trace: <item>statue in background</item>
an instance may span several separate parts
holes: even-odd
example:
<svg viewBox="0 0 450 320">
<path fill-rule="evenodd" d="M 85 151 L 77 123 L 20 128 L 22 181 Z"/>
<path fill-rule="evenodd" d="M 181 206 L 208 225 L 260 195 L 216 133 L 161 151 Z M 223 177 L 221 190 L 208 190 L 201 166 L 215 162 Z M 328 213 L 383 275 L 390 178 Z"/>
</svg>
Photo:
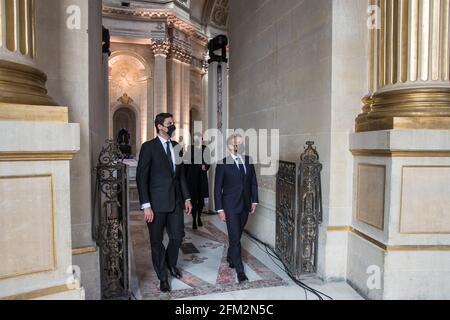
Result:
<svg viewBox="0 0 450 320">
<path fill-rule="evenodd" d="M 130 144 L 130 140 L 131 138 L 130 134 L 128 130 L 124 128 L 123 128 L 119 131 L 117 139 L 117 143 L 121 152 L 122 152 L 124 159 L 131 159 L 132 157 L 132 148 Z"/>
</svg>

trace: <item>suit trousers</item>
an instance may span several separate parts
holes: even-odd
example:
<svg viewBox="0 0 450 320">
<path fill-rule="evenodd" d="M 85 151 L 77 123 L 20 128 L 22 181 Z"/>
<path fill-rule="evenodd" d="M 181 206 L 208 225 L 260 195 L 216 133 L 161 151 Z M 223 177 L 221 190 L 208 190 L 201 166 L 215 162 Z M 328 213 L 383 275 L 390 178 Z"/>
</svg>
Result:
<svg viewBox="0 0 450 320">
<path fill-rule="evenodd" d="M 229 240 L 228 259 L 232 261 L 235 267 L 236 273 L 244 272 L 244 268 L 242 260 L 241 245 L 241 238 L 243 233 L 249 217 L 249 211 L 245 211 L 237 214 L 226 213 L 226 221 L 228 233 Z"/>
<path fill-rule="evenodd" d="M 184 214 L 181 206 L 177 205 L 174 212 L 168 213 L 155 213 L 154 220 L 152 223 L 147 223 L 150 237 L 151 253 L 154 269 L 160 281 L 168 280 L 168 267 L 176 267 L 178 260 L 179 251 L 184 237 L 185 237 L 184 226 Z M 163 243 L 165 230 L 166 228 L 169 239 L 169 243 L 166 249 Z"/>
</svg>

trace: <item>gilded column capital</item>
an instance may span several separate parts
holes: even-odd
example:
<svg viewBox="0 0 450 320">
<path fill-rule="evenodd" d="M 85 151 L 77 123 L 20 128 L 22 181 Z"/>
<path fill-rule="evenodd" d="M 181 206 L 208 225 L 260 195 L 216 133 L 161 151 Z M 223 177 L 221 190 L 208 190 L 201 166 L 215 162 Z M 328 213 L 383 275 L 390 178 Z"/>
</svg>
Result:
<svg viewBox="0 0 450 320">
<path fill-rule="evenodd" d="M 356 120 L 356 132 L 396 129 L 397 128 L 434 129 L 450 129 L 450 44 L 448 40 L 450 27 L 450 0 L 370 0 L 370 4 L 378 7 L 380 16 L 378 28 L 369 29 L 370 56 L 369 61 L 369 94 L 363 98 L 363 111 Z"/>
<path fill-rule="evenodd" d="M 166 58 L 170 50 L 170 44 L 169 40 L 165 39 L 156 39 L 158 40 L 153 40 L 151 45 L 152 47 L 153 52 L 155 56 L 162 56 L 165 58 Z"/>
</svg>

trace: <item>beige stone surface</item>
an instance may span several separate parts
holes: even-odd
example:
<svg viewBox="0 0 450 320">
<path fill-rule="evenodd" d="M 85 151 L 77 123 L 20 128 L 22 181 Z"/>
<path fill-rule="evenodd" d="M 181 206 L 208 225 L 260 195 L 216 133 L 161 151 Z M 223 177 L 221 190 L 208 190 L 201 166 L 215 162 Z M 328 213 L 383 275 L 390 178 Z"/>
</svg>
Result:
<svg viewBox="0 0 450 320">
<path fill-rule="evenodd" d="M 448 193 L 450 189 L 450 166 L 434 167 L 419 166 L 415 167 L 403 167 L 402 186 L 400 233 L 445 233 L 450 234 L 450 213 L 448 209 L 450 206 L 450 198 Z"/>
<path fill-rule="evenodd" d="M 358 166 L 358 174 L 356 207 L 356 218 L 360 221 L 370 225 L 378 229 L 383 230 L 384 224 L 385 192 L 386 168 L 384 166 L 365 164 L 360 163 Z"/>
<path fill-rule="evenodd" d="M 0 262 L 0 279 L 9 278 L 22 275 L 48 271 L 56 268 L 54 237 L 54 213 L 52 176 L 22 176 L 10 177 L 0 176 L 0 206 L 1 210 L 0 219 Z"/>
</svg>

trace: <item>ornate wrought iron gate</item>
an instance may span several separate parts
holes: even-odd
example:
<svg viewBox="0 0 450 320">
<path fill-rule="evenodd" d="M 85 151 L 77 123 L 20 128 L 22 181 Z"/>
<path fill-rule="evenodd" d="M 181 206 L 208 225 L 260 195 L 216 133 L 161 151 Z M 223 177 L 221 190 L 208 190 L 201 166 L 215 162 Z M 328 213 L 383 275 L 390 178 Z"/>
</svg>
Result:
<svg viewBox="0 0 450 320">
<path fill-rule="evenodd" d="M 322 206 L 321 181 L 321 175 L 322 165 L 319 161 L 319 156 L 316 149 L 313 146 L 315 142 L 307 142 L 307 147 L 301 156 L 300 160 L 299 173 L 298 177 L 299 181 L 298 203 L 299 207 L 299 215 L 298 224 L 299 236 L 296 237 L 299 242 L 298 247 L 299 254 L 298 259 L 297 275 L 308 273 L 316 273 L 317 269 L 318 233 L 319 226 L 322 222 L 323 217 Z"/>
<path fill-rule="evenodd" d="M 128 251 L 127 202 L 126 181 L 126 166 L 123 162 L 123 157 L 117 145 L 112 140 L 108 140 L 100 153 L 98 164 L 96 168 L 97 188 L 97 196 L 98 210 L 96 213 L 94 221 L 94 238 L 100 248 L 100 265 L 101 279 L 102 299 L 108 299 L 129 298 Z"/>
<path fill-rule="evenodd" d="M 300 158 L 300 163 L 297 170 L 297 166 L 295 163 L 280 161 L 279 170 L 277 176 L 276 207 L 276 251 L 291 273 L 298 278 L 306 274 L 314 274 L 317 270 L 317 256 L 318 228 L 322 221 L 322 214 L 321 175 L 322 166 L 319 161 L 319 156 L 316 150 L 313 146 L 314 142 L 307 142 L 307 146 Z"/>
<path fill-rule="evenodd" d="M 295 243 L 296 223 L 296 169 L 297 168 L 295 163 L 280 161 L 277 178 L 276 201 L 276 249 L 277 253 L 284 262 L 290 271 L 292 272 L 296 269 Z"/>
</svg>

